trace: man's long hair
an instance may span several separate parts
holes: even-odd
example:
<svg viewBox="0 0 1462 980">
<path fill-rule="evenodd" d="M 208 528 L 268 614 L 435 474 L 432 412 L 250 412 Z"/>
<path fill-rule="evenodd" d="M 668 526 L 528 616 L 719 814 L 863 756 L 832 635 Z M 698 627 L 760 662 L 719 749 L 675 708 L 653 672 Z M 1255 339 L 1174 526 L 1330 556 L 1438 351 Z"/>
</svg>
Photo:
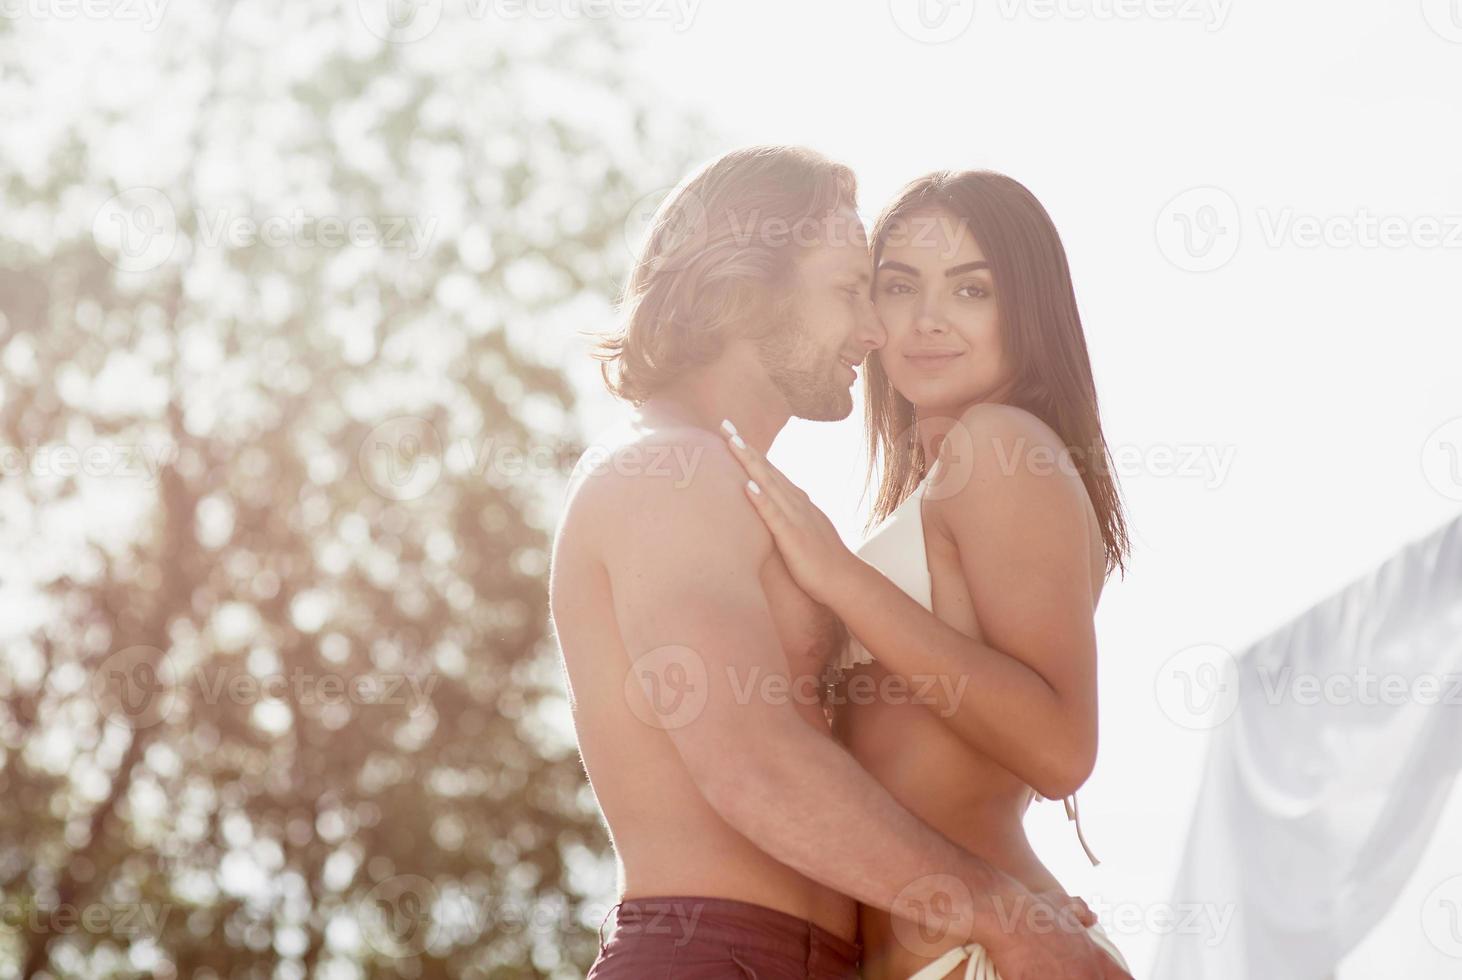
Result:
<svg viewBox="0 0 1462 980">
<path fill-rule="evenodd" d="M 609 391 L 638 406 L 687 368 L 714 362 L 732 336 L 750 336 L 785 319 L 778 315 L 795 279 L 795 258 L 801 243 L 818 239 L 803 233 L 808 223 L 818 223 L 841 208 L 856 208 L 856 181 L 850 169 L 801 147 L 763 146 L 735 150 L 701 167 L 673 191 L 658 209 L 621 301 L 620 327 L 600 340 L 594 352 Z"/>
</svg>

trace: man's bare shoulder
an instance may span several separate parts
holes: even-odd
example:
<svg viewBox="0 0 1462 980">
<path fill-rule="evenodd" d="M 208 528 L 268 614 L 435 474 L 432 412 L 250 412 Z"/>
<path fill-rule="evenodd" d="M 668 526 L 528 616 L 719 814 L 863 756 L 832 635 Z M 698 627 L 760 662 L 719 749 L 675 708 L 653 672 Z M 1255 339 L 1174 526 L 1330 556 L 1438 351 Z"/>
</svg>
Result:
<svg viewBox="0 0 1462 980">
<path fill-rule="evenodd" d="M 763 558 L 771 551 L 772 538 L 745 495 L 746 474 L 718 434 L 692 426 L 656 428 L 622 427 L 604 434 L 584 451 L 571 476 L 563 521 L 566 529 L 572 524 L 590 530 L 602 549 L 634 548 L 647 552 L 660 552 L 668 543 L 692 556 L 707 548 L 724 557 Z"/>
</svg>

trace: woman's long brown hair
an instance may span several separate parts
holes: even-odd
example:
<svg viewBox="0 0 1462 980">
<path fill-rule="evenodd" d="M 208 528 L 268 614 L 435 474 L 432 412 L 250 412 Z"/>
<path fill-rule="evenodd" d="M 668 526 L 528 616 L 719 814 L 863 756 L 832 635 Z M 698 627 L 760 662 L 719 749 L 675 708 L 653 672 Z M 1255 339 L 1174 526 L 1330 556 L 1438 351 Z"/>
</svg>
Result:
<svg viewBox="0 0 1462 980">
<path fill-rule="evenodd" d="M 878 218 L 871 235 L 875 270 L 895 222 L 914 213 L 941 212 L 962 223 L 980 245 L 995 281 L 1003 348 L 1012 371 L 998 400 L 1030 412 L 1052 428 L 1064 442 L 1096 511 L 1105 545 L 1107 572 L 1124 568 L 1131 547 L 1118 487 L 1112 475 L 1111 455 L 1102 430 L 1093 375 L 1064 246 L 1048 213 L 1026 187 L 1009 177 L 989 171 L 941 171 L 911 181 Z M 875 350 L 867 366 L 866 419 L 869 485 L 881 466 L 869 528 L 884 520 L 916 487 L 927 471 L 914 406 L 893 388 Z"/>
</svg>

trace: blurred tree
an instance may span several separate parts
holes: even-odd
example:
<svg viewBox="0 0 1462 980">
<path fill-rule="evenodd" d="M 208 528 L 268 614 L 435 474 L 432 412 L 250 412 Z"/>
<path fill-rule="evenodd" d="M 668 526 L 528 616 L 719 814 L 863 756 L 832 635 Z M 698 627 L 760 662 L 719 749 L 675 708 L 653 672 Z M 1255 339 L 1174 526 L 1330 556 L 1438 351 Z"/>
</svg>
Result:
<svg viewBox="0 0 1462 980">
<path fill-rule="evenodd" d="M 546 535 L 575 434 L 565 362 L 580 355 L 573 332 L 602 323 L 628 260 L 624 229 L 646 192 L 672 184 L 699 144 L 698 129 L 656 103 L 627 70 L 631 54 L 604 21 L 497 21 L 440 6 L 248 0 L 169 8 L 156 25 L 19 17 L 0 40 L 0 447 L 5 453 L 0 502 L 0 880 L 0 968 L 5 975 L 215 977 L 579 977 L 594 956 L 607 844 L 575 753 L 546 625 Z"/>
</svg>

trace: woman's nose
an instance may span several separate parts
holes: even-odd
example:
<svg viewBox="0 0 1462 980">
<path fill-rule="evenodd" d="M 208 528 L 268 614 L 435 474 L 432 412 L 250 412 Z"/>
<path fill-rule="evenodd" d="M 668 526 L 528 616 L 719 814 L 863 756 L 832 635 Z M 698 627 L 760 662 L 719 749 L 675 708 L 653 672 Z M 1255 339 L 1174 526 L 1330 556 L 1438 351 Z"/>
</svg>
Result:
<svg viewBox="0 0 1462 980">
<path fill-rule="evenodd" d="M 915 318 L 915 329 L 921 333 L 942 333 L 945 329 L 942 318 L 934 307 L 925 306 L 920 309 Z"/>
</svg>

